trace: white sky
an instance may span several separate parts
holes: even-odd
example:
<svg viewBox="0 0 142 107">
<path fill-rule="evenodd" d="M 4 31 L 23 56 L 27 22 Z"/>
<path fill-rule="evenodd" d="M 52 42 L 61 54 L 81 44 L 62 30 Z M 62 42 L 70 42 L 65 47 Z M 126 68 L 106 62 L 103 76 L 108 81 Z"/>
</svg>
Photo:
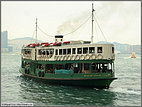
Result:
<svg viewBox="0 0 142 107">
<path fill-rule="evenodd" d="M 35 37 L 35 34 L 32 36 L 35 29 L 35 21 L 37 17 L 38 19 L 38 26 L 45 32 L 50 35 L 54 36 L 57 32 L 58 30 L 61 34 L 65 34 L 68 33 L 72 31 L 82 24 L 91 14 L 92 3 L 94 3 L 95 12 L 95 16 L 97 19 L 102 30 L 103 31 L 108 42 L 115 42 L 131 44 L 135 45 L 137 44 L 141 44 L 141 2 L 139 1 L 116 1 L 97 1 L 93 2 L 89 1 L 82 2 L 84 1 L 27 1 L 2 1 L 1 4 L 1 15 L 2 31 L 7 30 L 8 32 L 8 38 L 10 39 L 26 37 Z M 73 33 L 74 34 L 67 35 L 64 37 L 64 41 L 71 40 L 90 40 L 91 36 L 91 18 L 87 23 L 83 25 L 80 29 Z M 104 40 L 103 36 L 95 22 L 94 25 L 94 42 L 96 42 Z M 55 39 L 47 36 L 40 31 L 38 29 L 38 39 L 44 41 L 52 42 Z"/>
</svg>

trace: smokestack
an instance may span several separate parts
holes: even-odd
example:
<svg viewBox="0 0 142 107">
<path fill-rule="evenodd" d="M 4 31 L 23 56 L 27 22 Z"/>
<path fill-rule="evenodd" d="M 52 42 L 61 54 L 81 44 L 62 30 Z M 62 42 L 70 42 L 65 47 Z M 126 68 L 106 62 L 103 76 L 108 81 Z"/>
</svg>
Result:
<svg viewBox="0 0 142 107">
<path fill-rule="evenodd" d="M 63 42 L 63 35 L 55 35 L 55 42 Z"/>
</svg>

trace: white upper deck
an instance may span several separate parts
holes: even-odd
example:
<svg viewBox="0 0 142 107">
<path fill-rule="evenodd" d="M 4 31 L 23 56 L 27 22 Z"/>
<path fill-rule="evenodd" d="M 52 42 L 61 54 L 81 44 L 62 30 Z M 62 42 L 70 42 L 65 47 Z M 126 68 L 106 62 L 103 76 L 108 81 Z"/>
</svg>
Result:
<svg viewBox="0 0 142 107">
<path fill-rule="evenodd" d="M 46 46 L 38 45 L 40 46 L 34 47 L 23 47 L 21 52 L 22 58 L 34 60 L 54 61 L 58 61 L 75 60 L 95 60 L 102 59 L 111 60 L 115 59 L 114 50 L 114 45 L 112 44 L 90 44 L 89 42 L 81 41 L 75 41 L 71 42 L 66 42 L 66 44 L 59 44 L 59 46 L 55 45 L 56 46 L 53 46 L 54 44 Z"/>
</svg>

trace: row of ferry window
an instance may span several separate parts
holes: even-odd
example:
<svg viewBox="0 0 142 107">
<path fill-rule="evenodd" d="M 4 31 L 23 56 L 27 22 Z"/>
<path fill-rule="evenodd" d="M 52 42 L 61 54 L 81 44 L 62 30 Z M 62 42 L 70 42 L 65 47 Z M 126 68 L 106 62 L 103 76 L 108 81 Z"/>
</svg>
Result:
<svg viewBox="0 0 142 107">
<path fill-rule="evenodd" d="M 89 47 L 86 47 L 82 48 L 72 48 L 72 54 L 85 54 L 90 53 L 88 54 L 92 53 L 95 53 L 95 47 L 91 47 L 87 48 Z M 62 55 L 71 54 L 71 49 L 70 48 L 68 49 L 56 49 L 55 54 L 56 55 Z M 102 53 L 102 47 L 97 47 L 97 53 Z"/>
<path fill-rule="evenodd" d="M 75 53 L 80 54 L 87 54 L 88 52 L 91 53 L 95 53 L 95 47 L 91 47 L 87 48 L 89 47 L 86 47 L 82 48 L 72 48 L 72 54 L 77 54 Z M 56 49 L 55 54 L 56 55 L 62 55 L 71 54 L 71 49 Z M 44 50 L 39 49 L 38 52 L 39 55 L 45 55 L 48 54 L 46 55 L 53 54 L 54 53 L 54 49 L 50 49 Z M 97 53 L 102 53 L 102 47 L 97 47 Z M 25 50 L 25 54 L 30 54 L 31 52 L 31 50 Z M 114 53 L 114 47 L 112 47 L 112 53 Z"/>
<path fill-rule="evenodd" d="M 31 54 L 31 50 L 29 49 L 25 49 L 21 51 L 24 51 L 25 54 Z"/>
<path fill-rule="evenodd" d="M 38 51 L 38 55 L 46 55 L 53 54 L 54 53 L 54 49 L 49 49 L 43 50 L 39 49 Z"/>
</svg>

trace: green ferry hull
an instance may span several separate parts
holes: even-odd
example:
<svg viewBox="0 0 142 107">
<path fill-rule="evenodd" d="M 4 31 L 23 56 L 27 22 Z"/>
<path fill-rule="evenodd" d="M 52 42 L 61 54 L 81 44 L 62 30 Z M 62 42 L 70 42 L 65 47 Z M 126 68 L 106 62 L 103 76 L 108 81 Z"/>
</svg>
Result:
<svg viewBox="0 0 142 107">
<path fill-rule="evenodd" d="M 47 77 L 38 77 L 33 75 L 27 74 L 26 74 L 20 70 L 19 70 L 24 76 L 32 78 L 37 81 L 39 81 L 50 84 L 57 84 L 64 85 L 75 86 L 88 87 L 95 88 L 104 89 L 108 89 L 110 85 L 113 80 L 118 79 L 116 78 L 111 77 L 105 78 L 95 78 L 89 77 L 85 78 L 81 76 L 80 77 L 79 79 L 78 77 L 76 78 L 75 76 L 71 78 L 70 77 L 66 78 L 59 78 L 63 76 L 62 74 L 57 74 L 59 75 L 55 74 L 50 74 L 45 76 Z M 76 74 L 74 75 L 78 75 L 80 74 Z M 50 75 L 55 75 L 53 76 Z"/>
</svg>

